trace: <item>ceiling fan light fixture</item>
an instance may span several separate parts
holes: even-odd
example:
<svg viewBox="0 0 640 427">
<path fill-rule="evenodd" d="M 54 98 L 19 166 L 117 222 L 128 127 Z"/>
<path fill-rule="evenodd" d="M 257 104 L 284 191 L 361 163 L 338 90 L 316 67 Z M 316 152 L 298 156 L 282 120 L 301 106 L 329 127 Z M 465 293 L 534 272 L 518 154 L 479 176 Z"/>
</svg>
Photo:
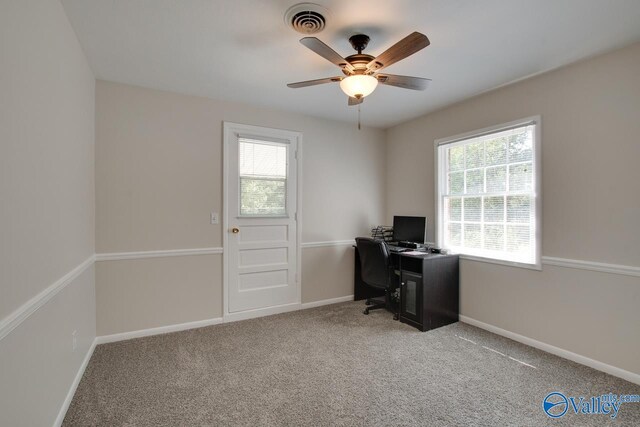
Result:
<svg viewBox="0 0 640 427">
<path fill-rule="evenodd" d="M 352 75 L 343 79 L 340 83 L 341 90 L 350 97 L 358 98 L 365 97 L 372 93 L 378 85 L 378 79 L 370 75 Z"/>
</svg>

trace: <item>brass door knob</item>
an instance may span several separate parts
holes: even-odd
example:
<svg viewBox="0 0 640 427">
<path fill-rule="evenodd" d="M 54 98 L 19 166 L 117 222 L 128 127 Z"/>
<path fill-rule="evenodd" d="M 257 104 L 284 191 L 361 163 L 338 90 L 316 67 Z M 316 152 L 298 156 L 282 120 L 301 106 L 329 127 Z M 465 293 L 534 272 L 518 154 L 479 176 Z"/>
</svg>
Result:
<svg viewBox="0 0 640 427">
<path fill-rule="evenodd" d="M 239 233 L 240 229 L 239 231 L 239 228 L 235 227 L 233 227 L 231 231 L 233 231 L 231 232 L 235 234 Z"/>
</svg>

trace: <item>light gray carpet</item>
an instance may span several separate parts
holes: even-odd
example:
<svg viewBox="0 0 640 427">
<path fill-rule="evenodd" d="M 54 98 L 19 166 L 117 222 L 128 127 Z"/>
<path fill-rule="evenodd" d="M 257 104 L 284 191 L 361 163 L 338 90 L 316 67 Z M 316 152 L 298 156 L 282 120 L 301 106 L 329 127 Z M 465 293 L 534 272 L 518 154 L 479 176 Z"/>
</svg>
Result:
<svg viewBox="0 0 640 427">
<path fill-rule="evenodd" d="M 573 396 L 588 396 L 612 393 L 640 394 L 639 386 L 534 349 L 465 324 L 459 323 L 424 333 L 393 320 L 390 312 L 376 311 L 367 316 L 362 314 L 363 302 L 350 302 L 296 312 L 175 333 L 97 346 L 64 421 L 65 426 L 457 426 L 467 425 L 488 426 L 508 425 L 531 426 L 554 425 L 640 425 L 640 403 L 623 403 L 616 421 L 605 415 L 577 415 L 570 411 L 562 418 L 553 421 L 542 412 L 542 400 L 550 391 L 560 391 Z M 530 364 L 536 368 L 519 363 L 511 358 Z"/>
</svg>

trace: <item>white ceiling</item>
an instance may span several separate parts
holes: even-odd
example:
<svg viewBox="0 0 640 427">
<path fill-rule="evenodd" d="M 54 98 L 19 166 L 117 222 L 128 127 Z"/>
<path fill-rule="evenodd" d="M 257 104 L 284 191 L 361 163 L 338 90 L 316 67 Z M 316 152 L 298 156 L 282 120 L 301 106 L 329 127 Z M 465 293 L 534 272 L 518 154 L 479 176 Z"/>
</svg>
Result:
<svg viewBox="0 0 640 427">
<path fill-rule="evenodd" d="M 366 53 L 377 55 L 414 30 L 422 32 L 431 39 L 431 46 L 385 70 L 390 73 L 432 78 L 432 85 L 424 92 L 381 86 L 365 100 L 362 110 L 362 124 L 385 128 L 498 86 L 640 40 L 640 0 L 314 0 L 332 11 L 326 30 L 315 35 L 344 56 L 354 53 L 347 40 L 350 35 L 361 32 L 372 37 Z M 355 122 L 358 109 L 346 105 L 347 100 L 337 83 L 298 89 L 287 88 L 285 83 L 339 75 L 341 70 L 298 43 L 301 35 L 284 25 L 283 16 L 288 7 L 300 1 L 291 0 L 61 0 L 97 78 L 148 87 L 299 112 L 315 116 Z"/>
</svg>

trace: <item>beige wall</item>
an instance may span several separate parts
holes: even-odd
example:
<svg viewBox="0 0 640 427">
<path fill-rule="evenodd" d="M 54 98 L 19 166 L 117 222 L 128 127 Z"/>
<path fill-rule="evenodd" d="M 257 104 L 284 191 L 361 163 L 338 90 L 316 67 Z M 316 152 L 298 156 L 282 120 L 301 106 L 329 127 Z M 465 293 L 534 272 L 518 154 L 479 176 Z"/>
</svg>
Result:
<svg viewBox="0 0 640 427">
<path fill-rule="evenodd" d="M 59 2 L 40 1 L 28 6 L 25 2 L 2 2 L 0 13 L 0 44 L 2 63 L 0 70 L 0 193 L 2 197 L 0 208 L 0 269 L 2 281 L 0 304 L 0 318 L 4 317 L 82 262 L 94 252 L 94 78 Z"/>
<path fill-rule="evenodd" d="M 51 427 L 59 415 L 68 392 L 96 335 L 96 324 L 94 268 L 90 267 L 52 299 L 29 317 L 16 329 L 0 341 L 0 425 L 14 427 Z M 72 352 L 72 339 L 71 332 L 77 330 L 77 350 Z"/>
<path fill-rule="evenodd" d="M 2 1 L 0 5 L 0 189 L 0 319 L 4 319 L 94 254 L 94 77 L 59 1 Z M 52 426 L 79 367 L 95 336 L 94 268 L 90 268 L 0 341 L 0 426 Z M 77 333 L 78 346 L 75 353 L 72 348 L 72 333 L 75 329 Z"/>
<path fill-rule="evenodd" d="M 387 156 L 389 170 L 412 170 L 412 181 L 423 185 L 407 187 L 405 178 L 396 174 L 387 174 L 387 219 L 397 212 L 426 215 L 429 219 L 429 239 L 434 239 L 434 140 L 538 114 L 542 115 L 543 256 L 592 261 L 640 267 L 640 198 L 638 194 L 640 147 L 638 140 L 640 133 L 640 43 L 627 48 L 565 67 L 479 96 L 388 130 Z M 461 309 L 464 315 L 636 373 L 640 373 L 640 278 L 590 272 L 543 265 L 542 273 L 464 260 L 462 264 Z"/>
<path fill-rule="evenodd" d="M 118 332 L 139 330 L 200 320 L 222 317 L 222 308 L 220 301 L 222 290 L 222 257 L 218 255 L 198 255 L 190 256 L 156 258 L 100 262 L 96 264 L 97 301 L 98 337 Z"/>
<path fill-rule="evenodd" d="M 325 300 L 343 296 L 353 295 L 354 289 L 354 250 L 351 245 L 337 245 L 339 246 L 316 247 L 304 248 L 302 255 L 302 302 L 307 303 Z"/>
<path fill-rule="evenodd" d="M 98 81 L 96 89 L 96 253 L 104 253 L 213 247 L 222 247 L 222 226 L 209 224 L 210 211 L 222 212 L 222 122 L 226 121 L 300 131 L 303 135 L 302 242 L 345 240 L 369 233 L 370 226 L 381 222 L 384 214 L 385 162 L 385 131 L 373 129 L 357 130 L 356 124 L 331 121 L 294 114 L 102 81 Z M 142 260 L 99 262 L 97 269 L 98 332 L 102 335 L 173 324 L 178 319 L 183 322 L 219 317 L 222 311 L 221 280 L 221 254 L 205 257 L 210 267 L 200 266 L 192 273 L 187 262 L 166 258 L 153 262 Z M 323 264 L 326 257 L 333 259 L 335 247 L 303 249 L 303 298 L 304 302 L 352 294 L 344 275 L 353 274 L 341 265 L 338 281 L 333 265 Z M 165 310 L 177 288 L 184 297 L 180 304 Z M 309 268 L 321 272 L 322 276 L 311 278 L 306 272 Z M 161 274 L 169 265 L 174 267 L 170 276 Z M 312 249 L 315 256 L 306 255 Z"/>
</svg>

